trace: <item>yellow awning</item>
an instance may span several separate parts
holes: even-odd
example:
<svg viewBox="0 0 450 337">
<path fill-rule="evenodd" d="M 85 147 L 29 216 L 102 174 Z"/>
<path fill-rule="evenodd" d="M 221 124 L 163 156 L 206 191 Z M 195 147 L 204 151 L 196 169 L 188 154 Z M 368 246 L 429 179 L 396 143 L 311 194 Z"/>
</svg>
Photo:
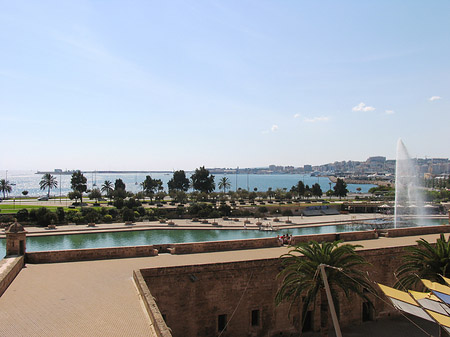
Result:
<svg viewBox="0 0 450 337">
<path fill-rule="evenodd" d="M 394 298 L 410 304 L 415 306 L 419 306 L 418 305 L 408 293 L 403 291 L 386 286 L 379 283 L 378 284 L 379 286 L 386 296 Z"/>
<path fill-rule="evenodd" d="M 420 292 L 409 290 L 408 292 L 415 298 L 413 299 L 419 300 L 424 299 L 428 299 L 443 303 L 440 299 L 433 294 L 434 293 L 428 292 L 429 293 Z"/>
<path fill-rule="evenodd" d="M 435 321 L 442 325 L 446 327 L 450 327 L 450 317 L 445 315 L 440 314 L 430 310 L 425 309 L 428 314 L 432 316 Z"/>
<path fill-rule="evenodd" d="M 449 295 L 450 295 L 450 287 L 440 284 L 439 283 L 430 281 L 425 279 L 421 279 L 422 282 L 428 289 L 437 291 L 444 294 Z"/>
</svg>

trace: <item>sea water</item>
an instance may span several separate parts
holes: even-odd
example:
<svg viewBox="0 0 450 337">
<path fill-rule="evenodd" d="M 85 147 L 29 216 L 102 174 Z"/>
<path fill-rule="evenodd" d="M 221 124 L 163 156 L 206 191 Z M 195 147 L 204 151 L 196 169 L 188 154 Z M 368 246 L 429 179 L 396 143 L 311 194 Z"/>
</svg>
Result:
<svg viewBox="0 0 450 337">
<path fill-rule="evenodd" d="M 240 188 L 252 191 L 256 188 L 259 191 L 267 191 L 270 187 L 274 191 L 279 188 L 289 190 L 300 181 L 311 187 L 314 183 L 319 183 L 324 194 L 335 185 L 326 177 L 314 177 L 308 174 L 244 174 L 215 174 L 216 191 L 219 192 L 218 183 L 222 177 L 227 177 L 231 185 L 230 190 L 235 191 Z M 122 179 L 126 186 L 126 190 L 135 193 L 143 190 L 141 184 L 144 180 L 148 174 L 154 179 L 161 179 L 164 188 L 167 192 L 167 182 L 174 176 L 170 173 L 94 173 L 86 173 L 88 190 L 96 187 L 100 188 L 105 181 L 108 180 L 114 183 L 116 179 Z M 28 196 L 36 196 L 45 195 L 47 191 L 40 190 L 39 183 L 42 177 L 42 174 L 36 174 L 32 171 L 7 171 L 7 178 L 13 186 L 9 197 L 22 196 L 22 191 L 29 191 Z M 58 187 L 51 190 L 51 196 L 65 195 L 72 190 L 70 182 L 72 175 L 59 175 L 56 173 L 52 175 L 58 180 Z M 361 188 L 361 193 L 367 193 L 370 188 L 376 186 L 369 184 L 348 184 L 348 190 L 352 193 L 356 192 L 357 188 Z M 4 170 L 0 175 L 1 178 L 5 178 L 6 173 Z M 188 179 L 193 172 L 185 172 Z"/>
</svg>

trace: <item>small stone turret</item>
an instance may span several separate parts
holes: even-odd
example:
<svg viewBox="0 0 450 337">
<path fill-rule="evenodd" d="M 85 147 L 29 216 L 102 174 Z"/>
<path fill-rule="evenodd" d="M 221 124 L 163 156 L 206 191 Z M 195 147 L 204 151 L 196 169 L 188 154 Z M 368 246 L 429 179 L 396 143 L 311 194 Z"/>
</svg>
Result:
<svg viewBox="0 0 450 337">
<path fill-rule="evenodd" d="M 24 255 L 26 250 L 26 232 L 23 226 L 16 221 L 10 225 L 5 231 L 6 237 L 6 256 L 15 255 Z"/>
</svg>

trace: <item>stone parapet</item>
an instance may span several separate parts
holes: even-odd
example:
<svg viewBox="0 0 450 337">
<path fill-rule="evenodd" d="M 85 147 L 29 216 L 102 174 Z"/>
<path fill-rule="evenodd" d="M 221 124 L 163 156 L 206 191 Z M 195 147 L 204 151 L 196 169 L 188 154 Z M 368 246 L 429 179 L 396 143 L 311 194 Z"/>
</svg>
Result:
<svg viewBox="0 0 450 337">
<path fill-rule="evenodd" d="M 450 233 L 450 225 L 439 225 L 437 226 L 414 227 L 405 228 L 389 229 L 387 231 L 387 236 L 390 237 L 394 237 L 409 236 L 429 234 L 444 233 Z"/>
<path fill-rule="evenodd" d="M 110 248 L 96 248 L 90 249 L 68 250 L 51 251 L 31 252 L 26 252 L 26 263 L 47 263 L 66 262 L 79 261 L 96 260 L 107 259 L 126 258 L 137 257 L 154 256 L 158 255 L 158 250 L 151 245 L 147 246 L 118 247 Z"/>
<path fill-rule="evenodd" d="M 24 264 L 24 256 L 18 256 L 16 257 L 7 257 L 0 261 L 0 296 L 5 292 L 8 287 L 19 273 L 22 268 L 23 268 Z"/>
<path fill-rule="evenodd" d="M 139 270 L 135 270 L 133 273 L 133 278 L 145 307 L 148 315 L 152 323 L 157 336 L 158 337 L 172 337 L 170 330 L 167 326 L 161 313 L 143 277 Z"/>
</svg>

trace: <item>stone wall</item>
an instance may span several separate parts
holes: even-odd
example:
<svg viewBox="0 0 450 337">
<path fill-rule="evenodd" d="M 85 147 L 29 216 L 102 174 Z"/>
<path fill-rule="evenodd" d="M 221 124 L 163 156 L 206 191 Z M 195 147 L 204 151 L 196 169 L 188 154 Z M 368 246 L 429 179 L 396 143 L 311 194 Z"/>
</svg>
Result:
<svg viewBox="0 0 450 337">
<path fill-rule="evenodd" d="M 218 334 L 221 315 L 226 315 L 227 327 L 222 336 L 285 336 L 299 331 L 301 322 L 300 303 L 295 303 L 289 312 L 289 303 L 275 307 L 274 298 L 281 280 L 276 277 L 281 269 L 280 258 L 240 262 L 148 269 L 141 270 L 142 276 L 155 299 L 160 311 L 172 332 L 173 336 L 213 336 Z M 402 248 L 375 249 L 359 251 L 372 264 L 366 267 L 372 280 L 389 285 L 394 283 L 394 271 L 400 264 L 399 256 L 404 252 Z M 348 299 L 340 293 L 340 321 L 342 327 L 362 322 L 363 303 L 361 299 L 353 295 Z M 373 315 L 375 318 L 398 313 L 379 299 L 372 295 L 375 308 Z M 319 309 L 312 316 L 313 330 L 319 330 Z M 254 315 L 258 317 L 257 322 L 251 320 Z"/>
<path fill-rule="evenodd" d="M 157 337 L 171 337 L 172 335 L 163 318 L 157 305 L 144 280 L 140 271 L 137 270 L 133 272 L 133 278 L 145 307 L 146 310 L 149 317 L 152 322 L 154 329 L 156 333 Z"/>
<path fill-rule="evenodd" d="M 3 294 L 24 266 L 24 256 L 19 256 L 17 257 L 6 257 L 0 261 L 0 296 Z"/>
<path fill-rule="evenodd" d="M 158 251 L 153 246 L 149 245 L 149 246 L 115 247 L 111 248 L 96 248 L 90 249 L 68 250 L 52 251 L 30 252 L 26 252 L 26 263 L 44 263 L 67 262 L 77 261 L 96 260 L 104 259 L 127 258 L 135 257 L 154 256 L 158 254 Z"/>
<path fill-rule="evenodd" d="M 450 231 L 450 225 L 439 225 L 435 226 L 415 227 L 406 228 L 388 229 L 386 234 L 390 237 L 410 236 L 417 235 L 431 234 L 442 233 L 449 233 Z"/>
<path fill-rule="evenodd" d="M 202 242 L 190 243 L 183 243 L 173 244 L 171 251 L 174 254 L 184 254 L 195 253 L 212 252 L 219 251 L 238 250 L 247 249 L 264 248 L 275 247 L 280 246 L 277 239 L 275 236 L 271 238 L 249 239 L 238 240 L 220 241 Z"/>
</svg>

